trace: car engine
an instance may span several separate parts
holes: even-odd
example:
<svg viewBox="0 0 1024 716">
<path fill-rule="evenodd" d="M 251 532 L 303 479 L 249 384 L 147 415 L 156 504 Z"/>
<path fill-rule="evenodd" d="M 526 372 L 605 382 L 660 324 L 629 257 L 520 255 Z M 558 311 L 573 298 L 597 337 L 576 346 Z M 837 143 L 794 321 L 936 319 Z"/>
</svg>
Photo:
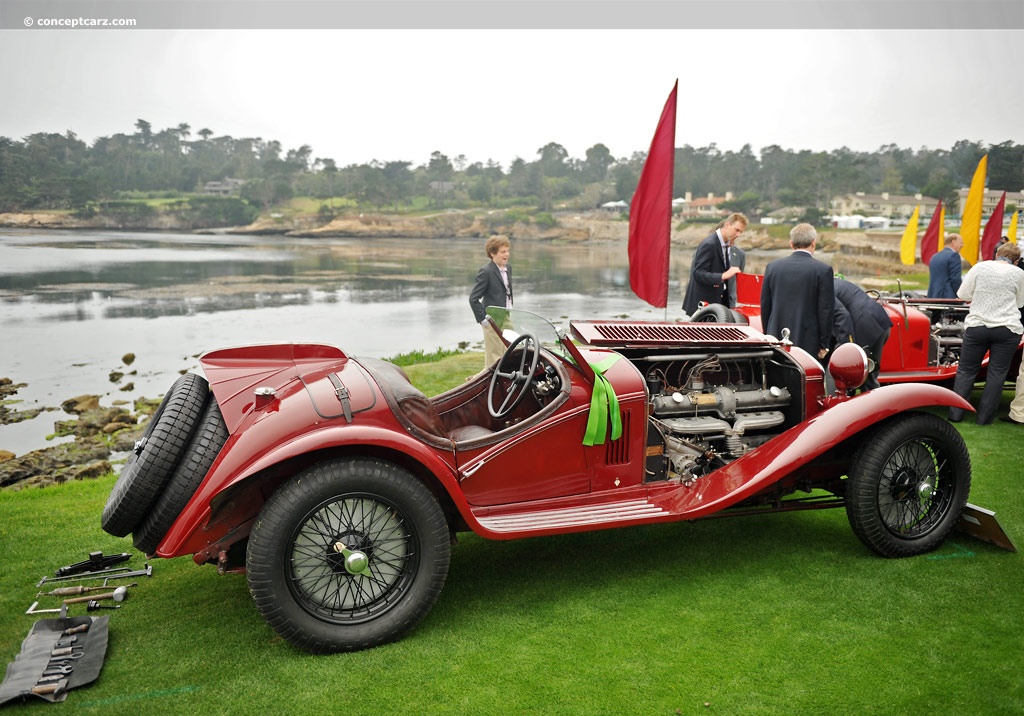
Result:
<svg viewBox="0 0 1024 716">
<path fill-rule="evenodd" d="M 663 356 L 648 365 L 645 373 L 650 395 L 650 423 L 649 453 L 656 457 L 648 461 L 649 479 L 680 479 L 685 483 L 691 483 L 705 474 L 763 444 L 795 423 L 793 394 L 800 377 L 795 367 L 781 364 L 777 354 L 770 350 L 711 354 Z M 659 442 L 664 446 L 662 450 L 650 449 Z"/>
</svg>

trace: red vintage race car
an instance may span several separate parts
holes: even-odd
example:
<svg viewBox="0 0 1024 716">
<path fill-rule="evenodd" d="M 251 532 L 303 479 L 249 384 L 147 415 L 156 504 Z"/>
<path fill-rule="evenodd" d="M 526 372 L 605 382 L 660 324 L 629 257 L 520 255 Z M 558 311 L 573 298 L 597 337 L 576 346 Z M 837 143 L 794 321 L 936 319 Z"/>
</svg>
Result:
<svg viewBox="0 0 1024 716">
<path fill-rule="evenodd" d="M 970 303 L 957 299 L 931 299 L 923 297 L 912 297 L 902 292 L 892 295 L 868 291 L 884 307 L 892 322 L 890 335 L 882 353 L 878 380 L 881 385 L 912 382 L 929 382 L 952 387 L 956 375 L 964 333 L 964 320 L 970 308 Z M 739 274 L 737 278 L 737 306 L 734 311 L 721 306 L 707 306 L 695 319 L 708 322 L 745 322 L 760 330 L 760 296 L 763 274 Z M 1023 335 L 1008 374 L 1010 381 L 1015 380 L 1024 350 Z M 984 381 L 988 358 L 986 354 L 977 380 Z"/>
<path fill-rule="evenodd" d="M 867 547 L 885 557 L 911 556 L 935 549 L 954 526 L 968 499 L 972 463 L 960 433 L 928 408 L 971 407 L 946 388 L 925 384 L 892 385 L 851 398 L 845 393 L 866 375 L 866 356 L 857 345 L 842 346 L 829 365 L 838 390 L 826 395 L 824 370 L 807 353 L 742 324 L 573 320 L 567 333 L 532 313 L 489 309 L 493 325 L 503 327 L 507 351 L 496 365 L 448 392 L 428 398 L 393 364 L 324 345 L 262 345 L 214 351 L 201 356 L 202 375 L 186 373 L 169 390 L 111 491 L 101 525 L 153 557 L 191 556 L 224 572 L 245 572 L 257 608 L 275 631 L 298 648 L 317 653 L 361 649 L 400 639 L 427 615 L 445 583 L 454 536 L 467 530 L 497 540 L 767 512 L 845 506 L 853 531 Z"/>
</svg>

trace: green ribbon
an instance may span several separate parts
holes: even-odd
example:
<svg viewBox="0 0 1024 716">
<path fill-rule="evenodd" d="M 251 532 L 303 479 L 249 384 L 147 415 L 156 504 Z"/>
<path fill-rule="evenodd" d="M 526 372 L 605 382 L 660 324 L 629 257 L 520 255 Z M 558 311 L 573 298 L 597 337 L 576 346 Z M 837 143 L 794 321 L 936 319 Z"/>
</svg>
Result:
<svg viewBox="0 0 1024 716">
<path fill-rule="evenodd" d="M 613 355 L 599 363 L 590 365 L 595 374 L 595 379 L 587 426 L 583 441 L 584 445 L 591 446 L 604 443 L 608 436 L 609 423 L 611 428 L 611 439 L 615 440 L 621 437 L 622 431 L 622 423 L 618 400 L 613 388 L 607 378 L 603 375 L 621 356 Z"/>
</svg>

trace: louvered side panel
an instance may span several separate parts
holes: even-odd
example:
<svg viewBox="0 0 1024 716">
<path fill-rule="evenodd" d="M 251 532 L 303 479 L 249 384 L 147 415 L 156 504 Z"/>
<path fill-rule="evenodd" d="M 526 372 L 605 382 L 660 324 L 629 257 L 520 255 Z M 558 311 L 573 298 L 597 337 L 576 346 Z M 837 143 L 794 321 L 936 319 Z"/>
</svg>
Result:
<svg viewBox="0 0 1024 716">
<path fill-rule="evenodd" d="M 632 433 L 630 424 L 632 412 L 627 411 L 622 414 L 622 435 L 619 439 L 607 442 L 605 463 L 608 465 L 622 465 L 626 464 L 630 461 L 629 448 L 630 436 Z"/>
</svg>

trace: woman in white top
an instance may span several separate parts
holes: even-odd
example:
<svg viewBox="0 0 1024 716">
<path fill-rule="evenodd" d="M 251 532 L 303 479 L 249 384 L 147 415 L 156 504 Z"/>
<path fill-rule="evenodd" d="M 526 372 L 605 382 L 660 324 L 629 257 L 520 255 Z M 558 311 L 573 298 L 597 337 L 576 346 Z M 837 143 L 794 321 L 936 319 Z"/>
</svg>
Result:
<svg viewBox="0 0 1024 716">
<path fill-rule="evenodd" d="M 995 260 L 979 262 L 968 271 L 957 293 L 958 298 L 971 302 L 969 312 L 964 322 L 965 329 L 959 364 L 953 390 L 965 399 L 969 398 L 986 352 L 990 354 L 984 386 L 977 412 L 977 425 L 991 424 L 998 407 L 1009 368 L 1024 330 L 1021 321 L 1020 309 L 1024 304 L 1024 271 L 1015 265 L 1021 253 L 1016 244 L 1008 243 L 999 247 Z M 949 421 L 956 422 L 962 420 L 964 411 L 953 407 L 949 412 Z"/>
</svg>

